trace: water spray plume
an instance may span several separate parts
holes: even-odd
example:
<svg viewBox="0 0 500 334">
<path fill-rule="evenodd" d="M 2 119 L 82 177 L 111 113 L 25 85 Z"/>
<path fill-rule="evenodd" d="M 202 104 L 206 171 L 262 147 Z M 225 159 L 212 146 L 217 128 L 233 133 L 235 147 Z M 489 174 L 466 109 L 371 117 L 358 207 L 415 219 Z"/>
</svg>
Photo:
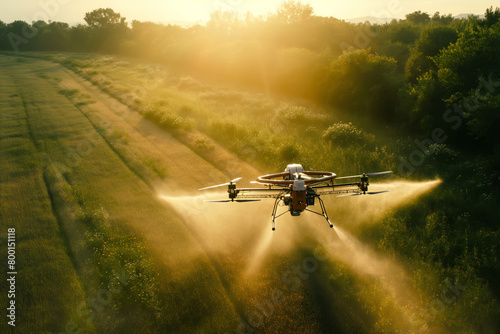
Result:
<svg viewBox="0 0 500 334">
<path fill-rule="evenodd" d="M 266 255 L 269 251 L 270 246 L 273 241 L 273 236 L 274 238 L 275 233 L 270 233 L 268 229 L 262 231 L 256 244 L 256 246 L 251 253 L 252 255 L 245 271 L 248 276 L 254 273 L 258 270 Z"/>
<path fill-rule="evenodd" d="M 389 190 L 389 192 L 368 196 L 361 196 L 338 198 L 326 198 L 325 202 L 329 208 L 332 218 L 342 225 L 349 226 L 355 226 L 364 223 L 376 222 L 382 215 L 398 207 L 408 203 L 437 187 L 442 181 L 438 179 L 434 180 L 418 182 L 410 181 L 397 181 L 370 185 L 370 191 L 376 192 Z"/>
<path fill-rule="evenodd" d="M 335 237 L 325 235 L 320 226 L 314 226 L 317 240 L 330 256 L 331 260 L 338 261 L 348 265 L 358 275 L 371 277 L 379 281 L 381 285 L 388 295 L 393 297 L 400 310 L 406 314 L 408 309 L 418 309 L 418 302 L 405 270 L 394 261 L 376 252 L 368 245 L 357 239 L 343 228 L 334 224 Z M 376 222 L 378 217 L 383 214 L 415 199 L 439 185 L 442 180 L 431 180 L 433 181 L 418 182 L 398 181 L 369 187 L 376 190 L 384 188 L 391 190 L 388 194 L 373 196 L 360 196 L 349 202 L 342 202 L 342 209 L 346 213 L 338 218 L 347 226 L 357 225 L 364 222 Z M 364 200 L 359 203 L 359 199 Z"/>
<path fill-rule="evenodd" d="M 249 245 L 253 245 L 258 237 L 258 233 L 268 227 L 267 222 L 269 215 L 267 210 L 257 202 L 241 203 L 216 203 L 204 202 L 207 200 L 214 200 L 226 198 L 227 192 L 211 192 L 213 193 L 190 196 L 159 195 L 159 198 L 169 204 L 184 221 L 191 231 L 199 236 L 209 249 L 205 249 L 208 251 L 228 253 L 229 252 L 235 252 Z M 242 254 L 248 254 L 247 250 Z"/>
<path fill-rule="evenodd" d="M 418 302 L 404 269 L 392 259 L 378 253 L 350 233 L 346 228 L 360 226 L 364 223 L 384 223 L 379 218 L 384 214 L 414 200 L 439 185 L 441 180 L 419 182 L 398 181 L 369 186 L 371 191 L 391 190 L 390 192 L 371 196 L 358 196 L 350 198 L 327 199 L 334 227 L 332 231 L 320 216 L 305 213 L 298 218 L 286 214 L 277 220 L 276 231 L 271 231 L 270 211 L 271 204 L 265 206 L 265 202 L 241 203 L 208 203 L 204 200 L 221 199 L 227 197 L 227 192 L 219 192 L 190 196 L 160 195 L 160 198 L 170 205 L 184 220 L 187 226 L 197 237 L 206 252 L 223 268 L 222 272 L 231 272 L 230 276 L 232 284 L 250 289 L 264 284 L 265 277 L 277 270 L 275 259 L 295 257 L 299 249 L 310 248 L 311 241 L 323 248 L 328 255 L 327 261 L 345 263 L 355 274 L 375 280 L 378 286 L 390 296 L 403 314 L 407 314 L 409 309 L 418 309 Z"/>
</svg>

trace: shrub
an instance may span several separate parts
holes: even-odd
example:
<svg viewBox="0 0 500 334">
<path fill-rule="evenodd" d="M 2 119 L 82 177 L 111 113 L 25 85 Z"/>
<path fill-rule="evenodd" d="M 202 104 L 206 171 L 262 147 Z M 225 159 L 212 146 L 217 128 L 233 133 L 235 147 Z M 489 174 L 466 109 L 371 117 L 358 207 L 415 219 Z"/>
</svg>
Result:
<svg viewBox="0 0 500 334">
<path fill-rule="evenodd" d="M 330 126 L 323 134 L 323 139 L 332 144 L 345 146 L 360 145 L 371 143 L 374 139 L 373 136 L 365 134 L 360 130 L 355 127 L 351 122 L 347 123 L 339 122 Z"/>
</svg>

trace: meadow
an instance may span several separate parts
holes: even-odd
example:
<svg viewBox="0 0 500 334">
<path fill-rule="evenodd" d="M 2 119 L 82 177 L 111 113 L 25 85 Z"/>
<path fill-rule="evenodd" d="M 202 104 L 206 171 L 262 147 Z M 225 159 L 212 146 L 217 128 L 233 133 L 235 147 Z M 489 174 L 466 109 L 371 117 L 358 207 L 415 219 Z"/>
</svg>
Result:
<svg viewBox="0 0 500 334">
<path fill-rule="evenodd" d="M 270 233 L 269 209 L 265 204 L 222 208 L 202 202 L 195 189 L 242 175 L 248 181 L 263 173 L 280 170 L 290 161 L 303 163 L 307 168 L 330 169 L 340 174 L 396 168 L 401 142 L 408 141 L 389 129 L 384 130 L 342 110 L 331 111 L 302 100 L 295 100 L 195 78 L 158 65 L 126 58 L 89 54 L 29 53 L 21 55 L 2 55 L 4 76 L 3 93 L 2 154 L 4 166 L 2 195 L 2 223 L 15 224 L 19 232 L 19 253 L 31 259 L 19 268 L 22 285 L 18 302 L 33 305 L 33 309 L 19 310 L 19 328 L 29 331 L 62 332 L 72 327 L 92 332 L 235 332 L 239 330 L 275 332 L 418 332 L 494 332 L 498 308 L 494 286 L 497 233 L 493 224 L 496 211 L 489 185 L 474 183 L 488 172 L 486 167 L 463 187 L 460 168 L 468 168 L 466 161 L 452 169 L 432 169 L 443 181 L 396 183 L 400 176 L 384 185 L 392 190 L 393 198 L 341 199 L 326 202 L 337 226 L 335 235 L 321 220 L 303 215 L 300 222 L 288 216 L 279 222 L 276 234 Z M 421 179 L 429 175 L 428 169 L 411 178 Z M 50 258 L 52 271 L 44 263 Z"/>
<path fill-rule="evenodd" d="M 500 329 L 499 249 L 500 145 L 498 141 L 500 9 L 488 8 L 483 17 L 454 18 L 448 15 L 415 12 L 386 24 L 354 23 L 314 15 L 312 8 L 297 1 L 285 1 L 277 11 L 264 17 L 240 16 L 231 12 L 214 12 L 206 26 L 183 27 L 127 20 L 109 8 L 85 13 L 86 26 L 44 21 L 0 23 L 0 216 L 3 238 L 8 228 L 16 228 L 16 331 L 30 333 L 496 333 Z M 325 199 L 335 229 L 330 229 L 323 218 L 306 213 L 297 218 L 286 215 L 277 220 L 277 231 L 271 232 L 271 202 L 217 204 L 204 201 L 228 196 L 223 190 L 201 193 L 197 189 L 241 177 L 240 186 L 246 186 L 259 175 L 282 171 L 288 163 L 300 163 L 308 170 L 329 170 L 341 175 L 393 170 L 395 175 L 371 180 L 370 190 L 390 192 L 376 195 Z M 28 28 L 38 33 L 14 43 L 8 37 L 23 36 Z M 7 305 L 12 298 L 1 292 L 0 305 Z M 7 321 L 1 322 L 0 332 L 9 332 Z M 0 289 L 6 292 L 10 284 L 3 279 Z M 7 252 L 1 251 L 0 262 L 7 263 Z"/>
</svg>

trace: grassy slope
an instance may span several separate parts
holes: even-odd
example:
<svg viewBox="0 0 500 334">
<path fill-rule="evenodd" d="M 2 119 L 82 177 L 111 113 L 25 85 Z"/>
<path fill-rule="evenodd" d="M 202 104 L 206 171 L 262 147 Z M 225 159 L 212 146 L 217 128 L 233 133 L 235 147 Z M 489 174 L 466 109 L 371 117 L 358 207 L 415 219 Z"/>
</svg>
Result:
<svg viewBox="0 0 500 334">
<path fill-rule="evenodd" d="M 84 301 L 83 287 L 69 255 L 64 233 L 52 209 L 51 196 L 43 175 L 43 161 L 39 147 L 32 133 L 32 120 L 28 115 L 24 102 L 24 92 L 9 67 L 19 68 L 22 63 L 16 63 L 13 58 L 7 59 L 2 57 L 0 67 L 0 170 L 0 212 L 2 233 L 6 233 L 7 228 L 16 227 L 17 279 L 17 292 L 16 296 L 17 312 L 16 330 L 20 332 L 34 332 L 41 333 L 60 330 L 75 316 L 77 307 Z M 1 263 L 7 263 L 6 250 L 1 253 Z M 1 305 L 6 305 L 6 293 L 1 293 Z M 1 321 L 2 332 L 6 332 L 6 321 Z M 2 291 L 7 291 L 5 281 L 2 279 Z"/>
<path fill-rule="evenodd" d="M 41 168 L 52 166 L 54 162 L 64 165 L 68 168 L 60 168 L 69 188 L 68 193 L 77 195 L 81 205 L 94 209 L 103 207 L 110 215 L 109 222 L 114 229 L 130 228 L 142 222 L 138 232 L 149 238 L 153 247 L 148 252 L 157 254 L 156 262 L 161 268 L 158 283 L 162 313 L 153 324 L 143 319 L 131 317 L 120 328 L 134 331 L 141 327 L 146 331 L 149 326 L 153 331 L 156 326 L 172 330 L 191 329 L 221 330 L 223 325 L 237 318 L 224 290 L 202 251 L 178 218 L 156 199 L 148 186 L 127 167 L 116 153 L 103 141 L 89 148 L 89 139 L 98 137 L 95 126 L 59 91 L 60 87 L 47 79 L 47 75 L 64 76 L 63 68 L 54 68 L 53 64 L 28 59 L 16 62 L 16 58 L 3 58 L 8 74 L 3 78 L 12 77 L 16 85 L 12 90 L 19 91 L 27 108 L 25 112 L 20 101 L 11 109 L 23 113 L 20 118 L 28 118 L 31 125 L 31 136 L 24 128 L 24 136 L 29 141 L 31 137 L 40 149 L 40 153 L 44 158 L 39 167 L 38 182 L 42 181 Z M 28 313 L 35 317 L 34 323 L 24 323 L 30 331 L 39 328 L 62 330 L 64 322 L 57 317 L 69 318 L 68 312 L 77 308 L 64 303 L 75 304 L 71 287 L 63 288 L 61 293 L 51 292 L 58 287 L 49 283 L 42 289 L 40 283 L 49 278 L 48 274 L 60 277 L 63 284 L 71 264 L 59 239 L 60 244 L 53 242 L 45 244 L 49 249 L 55 248 L 68 263 L 59 265 L 51 261 L 53 267 L 63 272 L 41 270 L 47 267 L 46 254 L 36 248 L 41 246 L 33 241 L 19 244 L 20 257 L 29 254 L 32 261 L 19 276 L 24 282 L 26 294 L 32 289 L 36 299 L 24 302 L 37 308 Z M 50 203 L 47 196 L 44 205 L 26 205 L 18 211 L 14 211 L 8 206 L 2 205 L 7 214 L 28 216 L 33 222 L 19 229 L 19 239 L 26 233 L 34 239 L 43 237 L 47 233 L 40 223 L 47 213 L 31 212 L 42 208 L 50 214 Z M 37 156 L 33 148 L 28 151 L 23 147 L 16 149 L 6 146 L 6 150 L 13 150 L 13 155 L 27 152 L 24 157 L 26 166 L 34 165 L 33 158 Z M 196 302 L 191 298 L 185 298 L 185 291 L 196 290 L 200 299 L 203 295 L 204 303 Z M 13 179 L 10 188 L 31 180 L 18 172 L 19 179 Z M 86 286 L 86 294 L 91 297 L 98 291 L 99 286 Z M 11 218 L 10 223 L 19 226 L 23 221 L 17 217 Z M 19 188 L 24 192 L 33 194 L 36 203 L 36 191 Z M 18 140 L 19 131 L 10 131 L 14 140 Z M 13 201 L 24 198 L 22 194 L 9 197 Z M 52 304 L 61 308 L 57 311 L 51 306 L 51 298 L 57 298 Z M 108 324 L 103 322 L 95 325 L 103 330 Z M 57 223 L 52 215 L 53 229 L 57 232 Z M 42 291 L 47 292 L 46 298 L 36 296 Z M 175 310 L 170 309 L 173 302 L 177 304 Z M 16 94 L 6 91 L 7 97 Z M 191 249 L 189 253 L 178 249 Z M 186 267 L 185 262 L 193 263 Z M 52 311 L 59 316 L 54 317 Z"/>
<path fill-rule="evenodd" d="M 445 277 L 463 277 L 463 271 L 441 270 L 441 264 L 421 255 L 415 261 L 412 254 L 404 254 L 406 266 L 412 279 L 411 286 L 417 288 L 421 301 L 414 304 L 386 289 L 388 283 L 398 283 L 399 272 L 384 270 L 375 275 L 357 275 L 352 270 L 352 260 L 349 256 L 360 255 L 348 249 L 334 249 L 348 257 L 322 262 L 317 272 L 294 289 L 295 285 L 284 284 L 282 275 L 313 253 L 315 243 L 325 244 L 323 226 L 315 227 L 306 216 L 301 217 L 322 236 L 302 236 L 305 229 L 295 226 L 295 233 L 287 235 L 285 231 L 273 237 L 268 256 L 258 274 L 251 278 L 244 276 L 247 248 L 260 238 L 254 230 L 267 229 L 257 207 L 252 211 L 254 219 L 235 213 L 216 214 L 205 206 L 206 214 L 184 215 L 190 208 L 186 205 L 179 213 L 198 230 L 198 241 L 203 242 L 205 250 L 210 249 L 212 262 L 225 288 L 236 302 L 240 315 L 249 316 L 256 310 L 256 306 L 278 289 L 284 290 L 286 303 L 274 309 L 272 317 L 266 318 L 263 326 L 267 332 L 327 332 L 333 329 L 345 332 L 364 331 L 374 328 L 378 331 L 392 331 L 404 328 L 420 329 L 427 321 L 436 330 L 440 328 L 470 330 L 483 327 L 490 330 L 491 310 L 496 305 L 482 283 L 475 281 L 473 270 L 467 283 L 468 290 L 453 307 L 447 307 L 436 319 L 429 316 L 427 303 L 439 296 Z M 385 168 L 394 162 L 391 150 L 382 143 L 389 141 L 377 136 L 376 146 L 381 148 L 370 154 L 372 141 L 359 148 L 335 149 L 325 155 L 323 146 L 313 147 L 319 138 L 316 132 L 310 132 L 299 145 L 312 149 L 314 156 L 308 157 L 281 146 L 284 140 L 296 144 L 294 132 L 308 133 L 295 116 L 301 116 L 301 109 L 279 107 L 281 103 L 260 95 L 211 87 L 153 66 L 129 60 L 118 60 L 108 57 L 81 55 L 56 55 L 55 58 L 95 83 L 102 89 L 140 111 L 146 110 L 148 106 L 161 107 L 162 112 L 182 116 L 181 127 L 189 129 L 193 127 L 219 140 L 238 154 L 258 163 L 280 166 L 291 159 L 313 159 L 313 165 L 355 173 L 364 168 Z M 156 128 L 138 126 L 144 123 L 138 118 L 127 119 L 125 123 L 104 108 L 92 109 L 96 105 L 85 102 L 85 94 L 90 94 L 90 100 L 101 100 L 102 96 L 77 84 L 58 71 L 55 77 L 47 66 L 48 80 L 54 86 L 56 76 L 61 81 L 55 89 L 64 89 L 63 93 L 94 125 L 99 123 L 99 115 L 119 125 L 113 133 L 102 132 L 115 151 L 128 166 L 149 183 L 162 173 L 155 172 L 155 165 L 169 165 L 158 152 L 168 152 L 167 148 L 150 151 L 146 142 L 133 131 L 146 133 Z M 344 211 L 353 212 L 362 205 L 358 204 L 350 210 L 340 207 L 333 209 L 342 217 L 339 225 L 348 227 L 357 234 L 365 235 L 366 242 L 376 244 L 382 252 L 395 255 L 391 245 L 397 244 L 400 233 L 413 234 L 413 229 L 407 230 L 408 219 L 420 224 L 414 215 L 421 216 L 429 227 L 443 226 L 442 218 L 432 214 L 437 208 L 428 205 L 440 199 L 430 196 L 417 204 L 422 210 L 411 209 L 411 218 L 403 209 L 396 217 L 386 216 L 388 226 L 395 227 L 390 231 L 380 225 L 351 227 Z M 174 134 L 203 155 L 208 146 L 212 164 L 229 173 L 236 168 L 227 163 L 216 143 L 193 132 Z M 133 210 L 124 210 L 122 203 L 128 198 L 118 196 L 119 203 L 108 198 L 108 204 L 120 221 L 136 214 Z M 308 110 L 313 119 L 305 121 L 306 126 L 316 126 L 320 135 L 324 126 L 335 119 L 323 116 L 319 110 Z M 468 305 L 483 305 L 483 325 L 476 323 Z M 280 120 L 274 116 L 284 114 L 285 121 L 274 135 L 266 124 Z M 226 235 L 221 233 L 222 222 L 228 221 L 228 215 L 243 224 L 230 224 L 223 227 L 231 231 Z M 409 327 L 401 317 L 412 313 L 418 315 L 413 327 Z M 433 231 L 410 240 L 435 240 Z M 188 285 L 183 286 L 173 284 L 187 296 L 194 296 Z M 86 190 L 94 196 L 107 193 L 103 188 Z M 230 243 L 230 249 L 209 245 L 214 239 L 220 244 Z M 200 295 L 184 301 L 190 307 L 200 300 Z M 167 172 L 162 182 L 171 186 L 173 177 Z M 286 241 L 294 245 L 293 251 L 283 251 L 283 245 Z M 102 161 L 96 157 L 88 170 L 99 167 Z M 144 159 L 136 152 L 143 152 L 146 147 L 151 159 Z M 278 157 L 278 160 L 258 160 L 261 155 Z M 423 254 L 426 250 L 420 242 L 407 247 L 418 247 Z M 301 223 L 284 218 L 280 225 Z M 162 272 L 169 284 L 171 279 L 167 270 Z M 210 173 L 210 178 L 219 179 L 221 174 Z M 368 259 L 377 260 L 371 253 L 365 253 Z M 430 249 L 440 252 L 440 243 Z M 234 135 L 229 142 L 225 141 L 229 133 Z M 162 306 L 166 308 L 173 304 L 171 300 Z M 184 319 L 188 319 L 196 312 L 188 313 Z M 200 181 L 193 181 L 191 186 L 196 187 Z M 219 219 L 206 221 L 211 215 Z M 87 185 L 87 178 L 78 181 Z M 163 79 L 159 85 L 155 76 Z M 153 233 L 161 233 L 161 229 L 155 229 Z M 152 77 L 148 68 L 154 68 Z M 436 236 L 441 242 L 442 234 Z M 440 201 L 447 206 L 451 203 Z"/>
<path fill-rule="evenodd" d="M 212 283 L 211 269 L 207 267 L 199 250 L 175 232 L 175 224 L 171 222 L 168 233 L 153 220 L 160 220 L 162 224 L 176 218 L 167 218 L 160 208 L 155 208 L 155 200 L 147 186 L 141 180 L 148 180 L 148 176 L 139 177 L 124 166 L 123 162 L 130 164 L 134 159 L 133 154 L 127 155 L 127 150 L 114 143 L 113 149 L 102 143 L 83 155 L 81 160 L 68 152 L 74 151 L 90 137 L 95 138 L 92 128 L 99 130 L 109 145 L 113 136 L 99 128 L 99 118 L 107 113 L 100 109 L 97 114 L 75 98 L 74 84 L 61 69 L 50 64 L 27 59 L 15 72 L 23 86 L 28 106 L 32 107 L 34 137 L 52 162 L 66 164 L 70 169 L 61 168 L 63 178 L 55 181 L 61 183 L 67 195 L 79 198 L 73 206 L 100 206 L 109 212 L 111 224 L 116 227 L 130 226 L 148 240 L 155 261 L 161 288 L 159 292 L 162 314 L 156 322 L 145 319 L 126 319 L 124 323 L 154 331 L 160 328 L 173 330 L 190 331 L 203 328 L 211 332 L 218 328 L 237 330 L 238 317 L 234 313 L 228 318 L 218 304 L 224 301 L 225 292 Z M 316 332 L 333 324 L 341 327 L 340 318 L 363 327 L 364 319 L 356 319 L 356 312 L 344 312 L 332 319 L 328 319 L 329 308 L 321 309 L 314 304 L 317 297 L 310 299 L 310 289 L 315 289 L 320 296 L 327 286 L 316 285 L 312 279 L 291 292 L 287 285 L 283 286 L 282 274 L 287 269 L 282 263 L 292 266 L 302 261 L 304 254 L 293 252 L 282 256 L 277 254 L 276 259 L 258 275 L 247 280 L 243 274 L 245 256 L 235 261 L 223 253 L 212 260 L 225 288 L 235 299 L 241 315 L 247 319 L 255 312 L 256 304 L 269 297 L 274 289 L 283 289 L 286 294 L 286 303 L 275 310 L 271 319 L 266 319 L 265 326 L 271 332 L 293 331 L 298 332 Z M 245 224 L 241 227 L 233 225 L 230 236 L 224 235 L 223 239 L 235 234 L 248 241 L 239 243 L 229 252 L 240 257 L 248 251 L 246 245 L 257 237 L 254 224 Z M 127 328 L 103 319 L 110 314 L 105 310 L 97 314 L 95 318 L 97 328 L 103 330 Z M 214 229 L 208 225 L 198 238 L 201 242 Z M 262 230 L 268 231 L 266 210 L 258 220 L 264 223 Z M 86 287 L 87 295 L 94 295 L 96 287 L 89 281 Z M 255 223 L 255 215 L 246 219 L 247 223 Z M 337 300 L 329 300 L 325 305 L 337 304 Z M 132 142 L 139 138 L 135 135 L 131 135 Z M 64 206 L 68 203 L 60 203 L 55 206 Z M 226 165 L 227 170 L 232 170 L 231 165 Z M 339 303 L 334 309 L 342 309 Z M 71 235 L 77 232 L 66 231 Z M 35 91 L 34 87 L 43 87 Z M 210 177 L 216 176 L 209 172 Z M 216 233 L 220 233 L 217 226 Z"/>
<path fill-rule="evenodd" d="M 154 119 L 169 131 L 179 129 L 194 129 L 207 136 L 193 139 L 184 134 L 176 133 L 179 139 L 210 160 L 214 159 L 211 149 L 214 140 L 244 159 L 263 168 L 281 169 L 290 161 L 300 162 L 309 168 L 333 169 L 340 174 L 358 173 L 362 170 L 390 169 L 396 167 L 397 161 L 392 148 L 394 135 L 398 129 L 373 127 L 369 121 L 344 114 L 316 106 L 304 101 L 292 101 L 288 98 L 273 97 L 262 93 L 235 89 L 220 83 L 205 83 L 170 69 L 126 58 L 84 54 L 42 54 L 41 56 L 61 63 L 92 82 L 101 89 L 146 116 Z M 353 121 L 363 129 L 376 135 L 376 142 L 370 134 L 358 145 L 354 146 L 324 141 L 322 135 L 329 126 L 340 119 L 345 122 Z M 214 161 L 218 168 L 224 169 L 224 164 Z M 325 146 L 331 148 L 325 152 Z"/>
<path fill-rule="evenodd" d="M 90 55 L 50 55 L 49 57 L 64 64 L 133 108 L 142 112 L 150 110 L 159 114 L 168 114 L 167 121 L 181 117 L 180 128 L 196 128 L 248 160 L 261 165 L 279 169 L 289 161 L 300 161 L 309 168 L 332 169 L 341 173 L 356 173 L 362 170 L 392 169 L 397 171 L 398 164 L 395 153 L 399 148 L 413 145 L 410 140 L 401 139 L 397 129 L 379 128 L 362 119 L 352 119 L 347 115 L 319 109 L 299 101 L 305 108 L 287 100 L 270 98 L 264 95 L 235 90 L 219 85 L 209 85 L 163 68 L 126 59 Z M 366 227 L 354 227 L 355 234 L 370 235 L 365 241 L 387 252 L 387 237 L 391 238 L 389 253 L 401 253 L 402 261 L 412 274 L 414 286 L 420 295 L 420 308 L 408 310 L 415 330 L 429 325 L 436 330 L 440 327 L 450 330 L 478 328 L 495 329 L 494 319 L 498 303 L 489 291 L 488 282 L 477 278 L 482 274 L 480 266 L 490 271 L 495 262 L 494 250 L 496 242 L 492 241 L 498 233 L 477 223 L 496 215 L 488 209 L 486 214 L 478 208 L 491 206 L 481 204 L 482 199 L 467 194 L 468 185 L 453 180 L 472 169 L 466 163 L 452 171 L 446 166 L 441 171 L 432 165 L 422 172 L 433 175 L 437 171 L 447 177 L 447 186 L 411 206 L 412 215 L 406 215 L 407 208 L 388 215 L 380 223 L 391 223 Z M 396 318 L 389 298 L 375 288 L 367 288 L 366 283 L 357 287 L 360 291 L 350 291 L 347 295 L 367 296 L 367 308 L 381 329 L 400 328 L 389 320 Z M 320 137 L 328 125 L 338 120 L 339 114 L 344 121 L 352 121 L 359 127 L 371 131 L 375 138 L 368 134 L 360 144 L 352 146 L 329 144 Z M 439 292 L 446 287 L 445 278 L 465 281 L 470 293 L 460 296 L 459 303 L 434 316 L 428 302 L 439 300 Z M 481 306 L 482 321 L 470 311 L 477 302 Z M 467 183 L 478 185 L 476 191 L 486 191 L 479 186 L 483 183 L 480 177 Z M 446 225 L 460 230 L 457 235 L 450 237 Z M 457 207 L 454 199 L 457 194 L 465 205 Z M 459 260 L 442 262 L 441 257 L 449 258 L 455 256 Z M 203 141 L 196 149 L 203 151 L 206 145 Z M 469 222 L 460 218 L 472 214 Z M 444 157 L 434 156 L 429 158 L 439 161 Z M 373 305 L 378 303 L 386 305 L 379 309 Z M 438 226 L 442 227 L 440 231 L 430 231 Z M 471 230 L 469 224 L 479 225 Z M 166 126 L 169 131 L 177 128 Z M 383 235 L 375 236 L 372 231 Z M 476 203 L 472 208 L 470 200 Z M 468 242 L 465 248 L 460 246 Z M 364 323 L 360 320 L 352 323 Z"/>
</svg>

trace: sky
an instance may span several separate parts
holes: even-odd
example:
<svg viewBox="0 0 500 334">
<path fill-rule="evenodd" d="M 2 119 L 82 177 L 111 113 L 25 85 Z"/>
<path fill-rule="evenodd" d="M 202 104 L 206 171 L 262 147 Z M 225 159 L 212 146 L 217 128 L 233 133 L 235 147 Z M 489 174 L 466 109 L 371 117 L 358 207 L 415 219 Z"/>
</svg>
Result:
<svg viewBox="0 0 500 334">
<path fill-rule="evenodd" d="M 83 18 L 86 12 L 99 8 L 110 8 L 127 18 L 127 22 L 134 20 L 162 23 L 187 24 L 203 23 L 209 20 L 210 13 L 219 9 L 237 11 L 243 13 L 249 11 L 258 16 L 275 11 L 283 0 L 180 0 L 176 1 L 168 0 L 70 0 L 1 0 L 0 9 L 0 20 L 7 23 L 20 19 L 29 22 L 40 20 L 62 21 L 71 24 L 84 23 Z M 405 14 L 419 10 L 432 14 L 436 12 L 455 15 L 464 14 L 484 14 L 485 10 L 491 6 L 496 7 L 493 0 L 386 0 L 382 1 L 364 0 L 306 0 L 302 3 L 309 3 L 314 9 L 317 16 L 331 16 L 341 19 L 350 19 L 368 16 L 387 18 L 404 18 Z"/>
</svg>

